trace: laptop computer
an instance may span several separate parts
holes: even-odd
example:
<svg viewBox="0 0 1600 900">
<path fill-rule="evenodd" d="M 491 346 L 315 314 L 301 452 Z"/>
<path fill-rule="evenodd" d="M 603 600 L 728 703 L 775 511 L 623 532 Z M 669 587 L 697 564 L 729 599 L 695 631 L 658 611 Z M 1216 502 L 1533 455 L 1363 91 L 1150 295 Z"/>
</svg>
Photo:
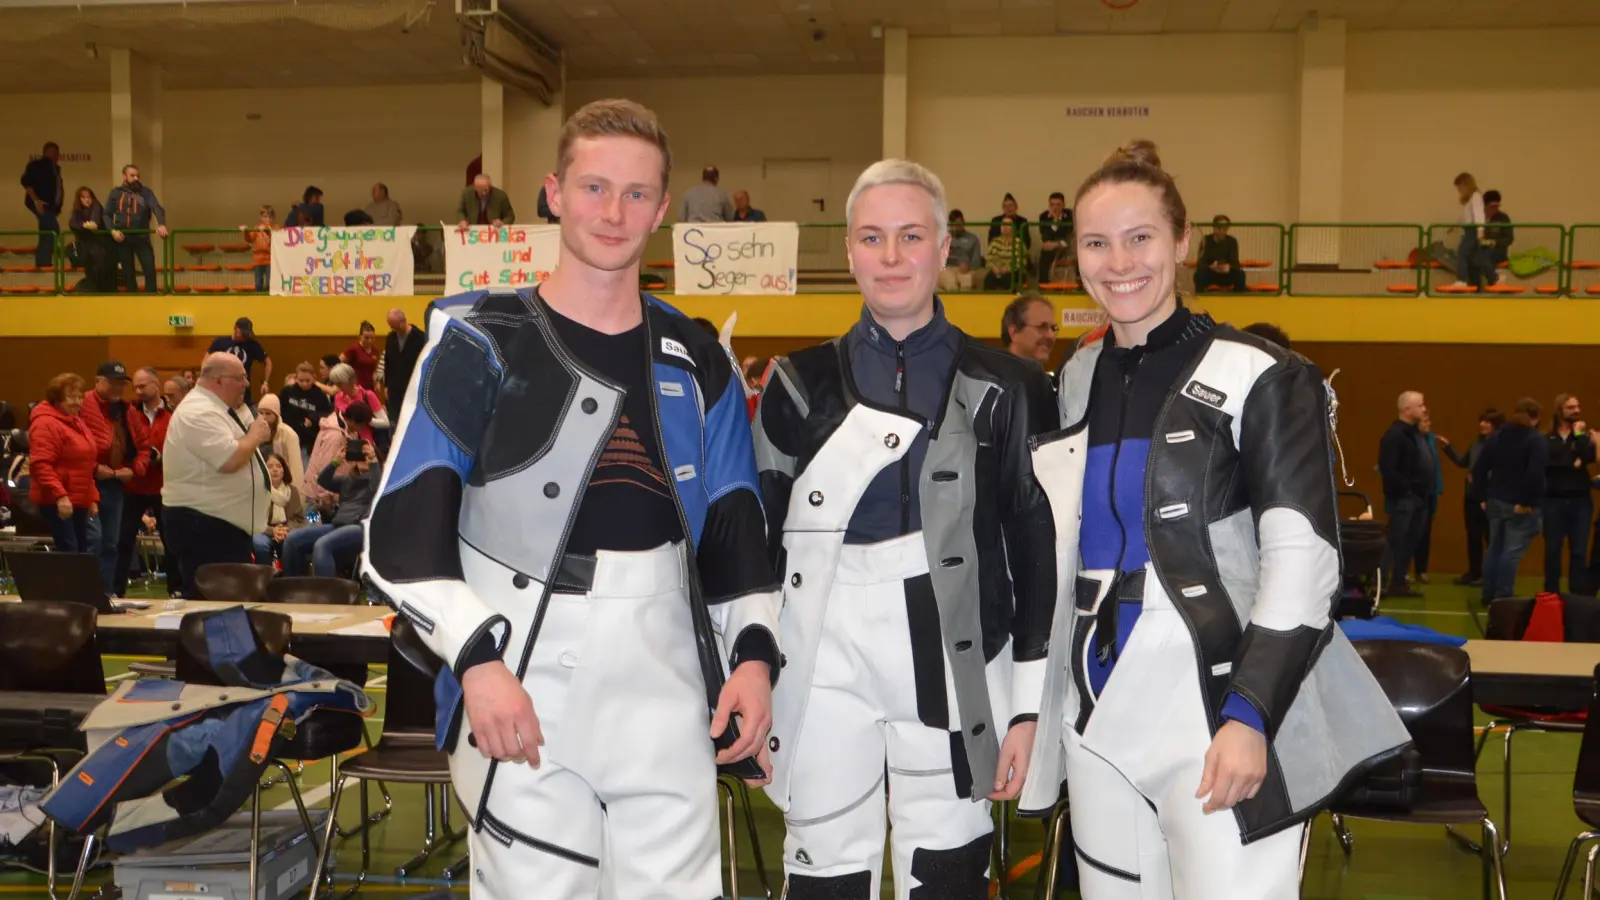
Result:
<svg viewBox="0 0 1600 900">
<path fill-rule="evenodd" d="M 6 562 L 23 602 L 40 601 L 76 602 L 94 607 L 101 614 L 119 613 L 106 595 L 101 580 L 98 560 L 94 554 L 32 551 L 30 552 L 6 552 Z"/>
</svg>

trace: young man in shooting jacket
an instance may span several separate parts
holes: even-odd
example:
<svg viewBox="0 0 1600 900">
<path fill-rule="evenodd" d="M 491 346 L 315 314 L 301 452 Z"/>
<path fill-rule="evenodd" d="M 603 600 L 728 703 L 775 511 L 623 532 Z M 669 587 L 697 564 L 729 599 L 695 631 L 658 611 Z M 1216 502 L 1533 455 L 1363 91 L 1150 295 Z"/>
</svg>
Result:
<svg viewBox="0 0 1600 900">
<path fill-rule="evenodd" d="M 1047 502 L 1030 471 L 1029 438 L 1056 425 L 1049 385 L 1040 368 L 972 340 L 947 320 L 934 291 L 948 248 L 944 192 L 938 178 L 916 163 L 886 159 L 863 172 L 847 202 L 849 260 L 866 302 L 859 321 L 845 336 L 778 361 L 770 371 L 755 423 L 757 454 L 776 564 L 784 587 L 782 638 L 788 660 L 775 696 L 769 793 L 786 817 L 785 867 L 788 899 L 866 900 L 879 896 L 885 838 L 884 793 L 890 795 L 895 896 L 987 899 L 991 823 L 988 799 L 1014 798 L 1024 779 L 1040 695 L 1054 593 L 1054 538 Z"/>
<path fill-rule="evenodd" d="M 707 900 L 720 894 L 716 766 L 744 763 L 739 773 L 763 781 L 754 756 L 766 745 L 772 680 L 778 675 L 778 593 L 768 558 L 742 383 L 725 350 L 684 316 L 636 289 L 645 242 L 667 209 L 668 143 L 653 113 L 628 101 L 597 101 L 576 112 L 561 132 L 557 171 L 544 180 L 551 207 L 562 218 L 559 267 L 538 289 L 479 292 L 438 300 L 367 532 L 364 572 L 373 588 L 409 619 L 445 663 L 437 689 L 441 746 L 449 750 L 453 783 L 472 820 L 473 900 L 596 899 L 605 885 L 617 897 Z"/>
</svg>

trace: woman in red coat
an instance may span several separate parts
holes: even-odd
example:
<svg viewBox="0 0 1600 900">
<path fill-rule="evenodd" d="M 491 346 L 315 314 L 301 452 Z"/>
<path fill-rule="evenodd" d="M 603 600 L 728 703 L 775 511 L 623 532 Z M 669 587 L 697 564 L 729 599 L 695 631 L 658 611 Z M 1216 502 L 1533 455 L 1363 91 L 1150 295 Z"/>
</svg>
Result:
<svg viewBox="0 0 1600 900">
<path fill-rule="evenodd" d="M 360 324 L 358 340 L 344 350 L 341 358 L 355 370 L 359 386 L 368 391 L 375 391 L 375 373 L 379 360 L 379 352 L 375 346 L 375 329 L 372 323 L 363 320 Z"/>
<path fill-rule="evenodd" d="M 83 379 L 76 374 L 64 373 L 53 378 L 48 385 L 45 401 L 33 408 L 30 420 L 30 496 L 50 525 L 55 549 L 66 552 L 94 552 L 88 541 L 88 520 L 98 514 L 99 495 L 95 481 L 97 447 L 88 426 L 79 415 L 84 399 Z"/>
</svg>

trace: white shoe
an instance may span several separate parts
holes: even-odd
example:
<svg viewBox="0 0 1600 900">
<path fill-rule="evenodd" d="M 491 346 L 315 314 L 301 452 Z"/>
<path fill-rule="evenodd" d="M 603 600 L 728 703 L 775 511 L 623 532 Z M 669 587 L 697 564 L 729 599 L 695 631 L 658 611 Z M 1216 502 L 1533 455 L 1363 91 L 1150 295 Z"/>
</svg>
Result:
<svg viewBox="0 0 1600 900">
<path fill-rule="evenodd" d="M 1461 288 L 1467 287 L 1467 284 L 1463 280 L 1458 280 L 1453 283 L 1452 287 Z"/>
</svg>

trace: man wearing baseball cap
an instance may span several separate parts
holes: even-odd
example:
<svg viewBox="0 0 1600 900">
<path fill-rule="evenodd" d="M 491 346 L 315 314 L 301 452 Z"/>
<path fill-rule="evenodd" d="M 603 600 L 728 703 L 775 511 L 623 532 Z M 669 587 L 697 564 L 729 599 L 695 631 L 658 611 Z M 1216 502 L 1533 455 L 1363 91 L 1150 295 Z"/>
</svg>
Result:
<svg viewBox="0 0 1600 900">
<path fill-rule="evenodd" d="M 88 531 L 89 543 L 97 555 L 104 589 L 108 596 L 116 595 L 115 576 L 124 499 L 124 486 L 133 476 L 134 443 L 127 419 L 128 405 L 124 399 L 128 382 L 127 370 L 120 361 L 108 361 L 98 367 L 93 390 L 85 397 L 81 414 L 95 438 L 97 451 L 96 483 L 101 497 L 98 516 L 90 518 Z"/>
<path fill-rule="evenodd" d="M 264 370 L 259 383 L 263 394 L 271 392 L 272 361 L 255 337 L 252 320 L 241 316 L 236 322 L 231 335 L 219 337 L 213 341 L 207 350 L 207 354 L 220 352 L 227 353 L 240 360 L 245 370 L 246 382 L 245 403 L 254 408 L 253 396 L 250 388 L 252 367 L 257 362 L 264 363 Z"/>
</svg>

